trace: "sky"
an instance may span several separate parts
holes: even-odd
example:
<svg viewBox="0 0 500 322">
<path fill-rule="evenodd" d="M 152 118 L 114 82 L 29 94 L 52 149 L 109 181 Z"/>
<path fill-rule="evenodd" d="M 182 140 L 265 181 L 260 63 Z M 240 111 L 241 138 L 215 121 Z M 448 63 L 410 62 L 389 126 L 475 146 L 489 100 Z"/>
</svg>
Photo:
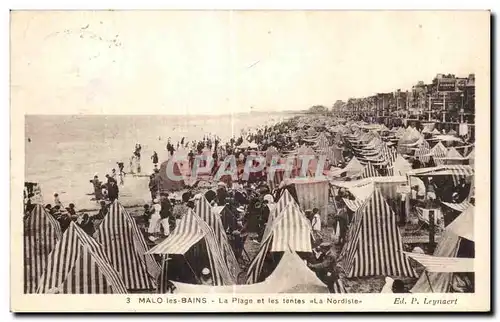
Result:
<svg viewBox="0 0 500 322">
<path fill-rule="evenodd" d="M 429 82 L 438 73 L 453 73 L 464 77 L 485 67 L 489 58 L 489 12 L 429 11 L 420 12 L 278 11 L 77 11 L 70 12 L 29 11 L 11 13 L 11 106 L 31 114 L 222 114 L 245 112 L 251 110 L 302 110 L 318 104 L 330 106 L 337 100 L 368 96 L 378 92 L 389 92 L 399 88 L 408 89 L 419 80 Z"/>
</svg>

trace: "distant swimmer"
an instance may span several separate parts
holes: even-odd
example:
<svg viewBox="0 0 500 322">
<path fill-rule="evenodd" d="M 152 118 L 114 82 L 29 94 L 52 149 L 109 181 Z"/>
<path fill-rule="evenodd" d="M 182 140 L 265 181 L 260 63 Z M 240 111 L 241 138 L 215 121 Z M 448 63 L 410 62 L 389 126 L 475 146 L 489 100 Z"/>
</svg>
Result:
<svg viewBox="0 0 500 322">
<path fill-rule="evenodd" d="M 31 143 L 31 138 L 28 138 L 28 142 Z"/>
</svg>

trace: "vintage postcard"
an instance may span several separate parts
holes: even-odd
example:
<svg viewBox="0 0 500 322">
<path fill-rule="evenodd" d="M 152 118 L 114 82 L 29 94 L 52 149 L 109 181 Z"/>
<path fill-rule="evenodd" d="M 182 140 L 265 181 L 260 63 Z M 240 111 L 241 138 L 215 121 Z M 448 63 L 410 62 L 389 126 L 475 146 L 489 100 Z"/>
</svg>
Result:
<svg viewBox="0 0 500 322">
<path fill-rule="evenodd" d="M 11 310 L 15 312 L 260 312 L 467 311 L 490 311 L 490 11 L 201 11 L 11 11 L 11 75 Z"/>
</svg>

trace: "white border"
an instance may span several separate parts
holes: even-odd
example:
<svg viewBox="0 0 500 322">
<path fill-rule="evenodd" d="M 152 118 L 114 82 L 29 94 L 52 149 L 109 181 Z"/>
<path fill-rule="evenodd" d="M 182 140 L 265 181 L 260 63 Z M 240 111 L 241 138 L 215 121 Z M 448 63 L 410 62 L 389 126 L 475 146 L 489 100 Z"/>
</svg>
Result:
<svg viewBox="0 0 500 322">
<path fill-rule="evenodd" d="M 386 0 L 374 2 L 370 1 L 352 0 L 341 3 L 332 4 L 326 1 L 283 1 L 283 2 L 264 0 L 246 1 L 246 3 L 235 3 L 231 1 L 213 1 L 209 3 L 201 1 L 150 1 L 144 0 L 133 4 L 123 0 L 109 1 L 99 1 L 89 0 L 71 4 L 66 1 L 44 1 L 43 4 L 35 0 L 29 1 L 10 1 L 2 2 L 2 21 L 1 28 L 5 29 L 2 33 L 3 44 L 8 44 L 8 34 L 9 14 L 8 9 L 12 8 L 19 9 L 105 9 L 109 8 L 122 9 L 153 9 L 157 8 L 200 9 L 275 9 L 279 8 L 284 9 L 407 9 L 484 9 L 491 8 L 494 12 L 498 12 L 499 1 L 487 1 L 483 0 L 467 1 L 450 1 L 446 2 L 434 0 L 406 1 L 390 1 Z M 9 182 L 9 154 L 7 148 L 9 144 L 9 110 L 8 106 L 0 110 L 2 114 L 0 129 L 4 156 L 1 160 L 2 169 L 1 174 L 2 191 L 1 196 L 4 205 L 8 205 L 10 201 L 9 194 L 10 187 Z M 9 287 L 10 281 L 7 266 L 10 248 L 9 226 L 5 217 L 3 227 L 2 257 L 5 261 L 2 269 L 4 280 L 1 301 L 4 305 L 2 317 L 10 320 L 14 318 L 12 314 L 8 314 L 10 300 Z M 2 67 L 5 84 L 0 87 L 3 101 L 8 105 L 8 80 L 9 60 L 8 48 L 2 52 L 4 56 Z M 500 93 L 498 83 L 495 89 L 491 89 L 493 93 Z M 494 32 L 498 38 L 498 21 Z M 440 317 L 425 317 L 430 320 L 444 318 Z M 93 316 L 84 319 L 102 319 Z M 500 228 L 497 220 L 496 232 Z M 500 121 L 499 115 L 494 121 Z M 264 317 L 253 317 L 259 319 Z M 175 318 L 169 316 L 168 319 Z"/>
</svg>

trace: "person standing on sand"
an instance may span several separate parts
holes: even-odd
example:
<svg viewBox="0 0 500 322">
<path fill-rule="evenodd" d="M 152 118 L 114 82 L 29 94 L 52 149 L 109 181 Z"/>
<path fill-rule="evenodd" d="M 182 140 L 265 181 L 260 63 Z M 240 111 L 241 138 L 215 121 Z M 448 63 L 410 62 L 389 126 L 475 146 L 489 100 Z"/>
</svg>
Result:
<svg viewBox="0 0 500 322">
<path fill-rule="evenodd" d="M 113 203 L 117 198 L 118 200 L 119 192 L 118 186 L 116 182 L 117 181 L 112 180 L 111 179 L 108 183 L 107 187 L 108 193 L 108 197 L 111 203 Z"/>
<path fill-rule="evenodd" d="M 156 151 L 154 151 L 152 156 L 151 157 L 154 167 L 155 168 L 157 168 L 157 166 L 159 159 L 158 161 L 158 156 Z"/>
<path fill-rule="evenodd" d="M 100 181 L 97 174 L 95 174 L 93 180 L 90 180 L 90 183 L 92 183 L 94 188 L 94 193 L 96 201 L 102 200 L 103 198 L 101 188 L 102 183 Z"/>
<path fill-rule="evenodd" d="M 117 177 L 116 170 L 114 169 L 112 169 L 111 178 L 116 181 Z"/>
<path fill-rule="evenodd" d="M 156 198 L 156 194 L 158 190 L 158 187 L 156 183 L 155 176 L 156 176 L 154 173 L 150 175 L 149 186 L 149 188 L 151 196 L 151 200 L 153 200 Z"/>
<path fill-rule="evenodd" d="M 160 222 L 161 218 L 160 214 L 161 210 L 161 206 L 159 203 L 158 199 L 154 199 L 153 202 L 153 207 L 149 221 L 148 232 L 149 237 L 147 238 L 151 241 L 154 241 L 159 238 L 157 236 L 159 232 Z"/>
<path fill-rule="evenodd" d="M 129 160 L 129 165 L 130 171 L 128 171 L 132 174 L 136 173 L 135 172 L 134 169 L 135 157 L 136 159 L 135 155 L 134 156 L 133 154 Z"/>
<path fill-rule="evenodd" d="M 117 162 L 118 167 L 120 172 L 118 173 L 125 175 L 124 168 L 124 163 L 120 161 L 121 162 Z"/>
<path fill-rule="evenodd" d="M 135 146 L 134 156 L 135 156 L 137 168 L 137 173 L 140 173 L 141 171 L 140 161 L 141 159 L 141 152 L 142 148 L 140 144 L 138 142 Z"/>
</svg>

